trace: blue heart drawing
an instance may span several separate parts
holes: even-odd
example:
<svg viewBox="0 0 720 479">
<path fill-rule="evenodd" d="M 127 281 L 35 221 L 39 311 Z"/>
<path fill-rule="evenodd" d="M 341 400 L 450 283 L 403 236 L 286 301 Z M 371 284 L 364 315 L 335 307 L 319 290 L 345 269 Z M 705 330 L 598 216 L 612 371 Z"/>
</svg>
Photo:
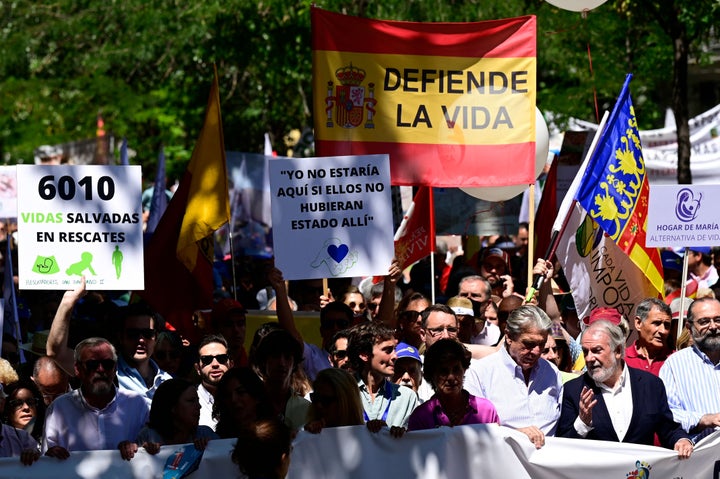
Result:
<svg viewBox="0 0 720 479">
<path fill-rule="evenodd" d="M 328 246 L 327 251 L 332 259 L 339 263 L 347 256 L 349 250 L 348 245 L 342 244 L 338 246 L 334 245 Z"/>
</svg>

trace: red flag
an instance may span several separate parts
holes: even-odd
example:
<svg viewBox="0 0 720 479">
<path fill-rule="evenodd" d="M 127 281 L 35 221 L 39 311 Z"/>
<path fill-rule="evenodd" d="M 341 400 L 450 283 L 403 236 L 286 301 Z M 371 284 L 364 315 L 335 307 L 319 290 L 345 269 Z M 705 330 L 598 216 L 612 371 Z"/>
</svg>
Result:
<svg viewBox="0 0 720 479">
<path fill-rule="evenodd" d="M 506 186 L 534 183 L 535 177 L 536 19 L 532 16 L 481 22 L 443 23 L 383 21 L 341 15 L 313 7 L 311 11 L 312 29 L 315 145 L 318 156 L 390 154 L 392 183 L 396 185 L 424 185 L 440 187 L 473 187 Z"/>
<path fill-rule="evenodd" d="M 542 258 L 550 260 L 550 258 L 544 258 L 550 245 L 552 233 L 552 227 L 558 211 L 557 198 L 557 180 L 558 158 L 556 157 L 553 161 L 547 175 L 540 202 L 536 213 L 534 225 L 535 237 L 535 251 L 534 258 Z"/>
<path fill-rule="evenodd" d="M 187 169 L 178 188 L 159 223 L 145 253 L 145 289 L 140 295 L 185 337 L 192 341 L 198 339 L 198 332 L 192 322 L 192 316 L 195 311 L 212 307 L 213 280 L 212 275 L 213 247 L 213 232 L 228 221 L 230 215 L 226 164 L 217 76 L 216 72 L 207 106 L 204 124 Z"/>
<path fill-rule="evenodd" d="M 433 196 L 433 188 L 424 186 L 419 188 L 410 207 L 404 217 L 394 239 L 396 257 L 402 270 L 435 251 L 435 230 Z"/>
</svg>

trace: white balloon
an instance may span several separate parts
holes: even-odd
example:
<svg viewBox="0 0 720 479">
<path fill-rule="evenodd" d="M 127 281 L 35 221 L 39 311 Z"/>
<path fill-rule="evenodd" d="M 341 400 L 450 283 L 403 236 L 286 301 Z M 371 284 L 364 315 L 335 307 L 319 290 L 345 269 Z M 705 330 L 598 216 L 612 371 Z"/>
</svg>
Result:
<svg viewBox="0 0 720 479">
<path fill-rule="evenodd" d="M 606 2 L 608 0 L 545 0 L 549 3 L 559 8 L 571 11 L 580 12 L 596 8 Z"/>
<path fill-rule="evenodd" d="M 496 202 L 508 200 L 522 193 L 529 186 L 524 184 L 516 185 L 497 187 L 471 188 L 461 188 L 462 191 L 471 196 L 488 201 Z M 536 133 L 535 166 L 535 177 L 537 178 L 542 172 L 546 164 L 549 150 L 549 130 L 542 114 L 536 106 Z"/>
</svg>

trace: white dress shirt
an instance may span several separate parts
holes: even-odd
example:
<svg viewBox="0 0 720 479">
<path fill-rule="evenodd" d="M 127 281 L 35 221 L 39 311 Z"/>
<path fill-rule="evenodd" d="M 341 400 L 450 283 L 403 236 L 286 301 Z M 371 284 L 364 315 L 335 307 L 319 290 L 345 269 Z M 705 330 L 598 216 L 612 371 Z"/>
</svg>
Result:
<svg viewBox="0 0 720 479">
<path fill-rule="evenodd" d="M 60 446 L 70 451 L 115 450 L 119 443 L 126 440 L 134 441 L 148 420 L 149 408 L 144 397 L 133 392 L 116 389 L 114 398 L 104 409 L 98 409 L 88 404 L 79 388 L 58 398 L 49 406 L 47 411 L 42 448 L 43 453 L 53 446 Z"/>
<path fill-rule="evenodd" d="M 465 375 L 464 387 L 470 394 L 490 400 L 496 408 L 502 425 L 514 428 L 536 426 L 545 434 L 550 436 L 554 435 L 559 417 L 563 391 L 562 378 L 557 368 L 541 357 L 531 371 L 527 384 L 522 369 L 514 360 L 504 347 L 498 351 L 471 364 Z"/>
<path fill-rule="evenodd" d="M 212 413 L 214 402 L 214 396 L 205 388 L 203 384 L 197 386 L 197 392 L 201 409 L 199 423 L 200 426 L 208 426 L 214 431 L 216 428 L 217 420 L 212 417 Z"/>
<path fill-rule="evenodd" d="M 630 381 L 627 366 L 623 365 L 623 370 L 618 382 L 613 388 L 609 387 L 602 383 L 594 382 L 599 387 L 614 429 L 618 437 L 618 441 L 622 442 L 628 430 L 632 418 L 633 410 L 633 401 Z M 574 424 L 576 432 L 582 437 L 586 437 L 589 432 L 593 430 L 593 425 L 587 425 L 578 417 Z"/>
</svg>

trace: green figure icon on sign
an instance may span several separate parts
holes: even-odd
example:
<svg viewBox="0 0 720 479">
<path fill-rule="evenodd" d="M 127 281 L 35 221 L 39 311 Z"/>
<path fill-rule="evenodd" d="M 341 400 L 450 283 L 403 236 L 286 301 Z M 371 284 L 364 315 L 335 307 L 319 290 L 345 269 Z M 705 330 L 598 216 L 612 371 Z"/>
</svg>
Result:
<svg viewBox="0 0 720 479">
<path fill-rule="evenodd" d="M 83 272 L 87 269 L 94 277 L 96 274 L 91 265 L 93 257 L 90 252 L 83 252 L 81 255 L 81 260 L 78 262 L 73 264 L 66 270 L 66 274 L 70 276 L 72 275 L 83 276 Z"/>
<path fill-rule="evenodd" d="M 34 263 L 32 270 L 33 272 L 41 274 L 54 274 L 60 271 L 59 267 L 54 256 L 46 257 L 38 255 Z"/>
<path fill-rule="evenodd" d="M 119 245 L 116 245 L 114 251 L 112 255 L 112 264 L 114 265 L 117 279 L 119 279 L 121 275 L 123 258 L 123 254 L 119 248 Z"/>
</svg>

